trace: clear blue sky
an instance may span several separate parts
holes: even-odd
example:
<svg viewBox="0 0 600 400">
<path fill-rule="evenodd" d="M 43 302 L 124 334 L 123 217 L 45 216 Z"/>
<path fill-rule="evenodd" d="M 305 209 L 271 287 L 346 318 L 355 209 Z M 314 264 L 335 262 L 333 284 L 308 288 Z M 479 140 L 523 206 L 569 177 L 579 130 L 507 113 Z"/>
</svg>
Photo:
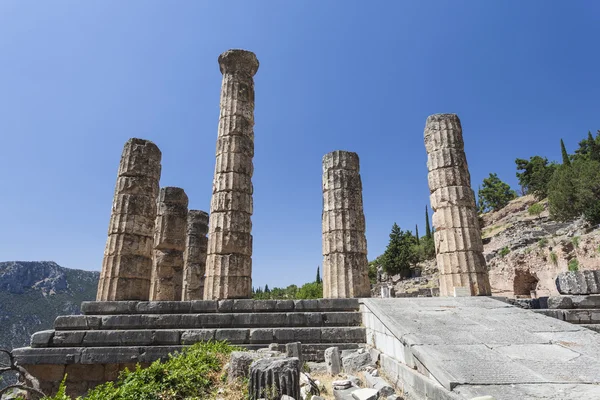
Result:
<svg viewBox="0 0 600 400">
<path fill-rule="evenodd" d="M 559 160 L 561 137 L 571 153 L 588 131 L 600 129 L 600 57 L 599 46 L 600 2 L 590 1 L 201 1 L 40 1 L 4 0 L 0 2 L 0 260 L 53 260 L 66 267 L 100 270 L 118 164 L 123 144 L 132 136 L 153 140 L 163 151 L 162 186 L 182 186 L 189 195 L 191 208 L 208 210 L 214 166 L 221 78 L 216 57 L 231 47 L 255 51 L 261 64 L 256 78 L 254 258 L 254 285 L 283 286 L 313 280 L 321 259 L 321 161 L 323 154 L 339 148 L 360 154 L 369 256 L 371 260 L 384 251 L 394 220 L 404 229 L 424 228 L 424 206 L 429 204 L 423 130 L 427 115 L 445 112 L 459 113 L 462 123 L 474 189 L 492 171 L 516 188 L 514 159 L 540 154 Z"/>
</svg>

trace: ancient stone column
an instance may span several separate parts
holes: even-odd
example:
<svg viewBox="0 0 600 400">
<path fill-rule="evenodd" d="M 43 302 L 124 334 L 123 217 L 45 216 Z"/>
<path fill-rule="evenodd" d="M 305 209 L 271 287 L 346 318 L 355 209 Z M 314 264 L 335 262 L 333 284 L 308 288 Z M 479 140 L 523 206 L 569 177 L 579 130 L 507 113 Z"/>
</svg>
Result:
<svg viewBox="0 0 600 400">
<path fill-rule="evenodd" d="M 370 283 L 368 277 L 367 244 L 365 234 L 365 219 L 363 211 L 362 192 L 362 186 L 359 170 L 359 159 L 356 153 L 344 151 L 335 151 L 324 155 L 323 160 L 323 203 L 322 224 L 323 276 L 323 298 L 347 298 L 370 297 Z"/>
<path fill-rule="evenodd" d="M 187 227 L 184 258 L 182 300 L 202 300 L 204 291 L 204 278 L 206 262 L 207 244 L 208 239 L 206 235 L 208 231 L 209 216 L 206 212 L 198 210 L 189 210 L 187 220 Z"/>
<path fill-rule="evenodd" d="M 437 263 L 440 273 L 440 296 L 453 296 L 465 290 L 472 295 L 492 295 L 485 260 L 483 254 L 483 247 L 475 202 L 474 193 L 470 185 L 470 176 L 464 149 L 461 122 L 456 114 L 436 114 L 428 117 L 424 133 L 426 150 L 428 154 L 428 178 L 431 206 L 434 212 L 433 221 Z"/>
<path fill-rule="evenodd" d="M 210 211 L 204 299 L 250 298 L 252 288 L 251 277 L 252 263 L 251 259 L 252 253 L 251 218 L 253 211 L 252 193 L 253 189 L 251 178 L 253 174 L 254 136 L 254 86 L 253 77 L 260 65 L 254 53 L 243 50 L 228 50 L 219 56 L 220 71 L 223 75 L 220 105 L 220 116 L 216 152 L 216 162 Z"/>
<path fill-rule="evenodd" d="M 154 226 L 156 215 L 156 198 L 158 194 L 161 169 L 161 152 L 155 144 L 147 140 L 132 138 L 124 146 L 119 168 L 101 274 L 98 286 L 97 301 L 134 300 L 148 300 L 152 265 L 152 249 Z"/>
<path fill-rule="evenodd" d="M 162 187 L 157 200 L 157 214 L 154 233 L 154 245 L 150 297 L 150 301 L 180 301 L 182 294 L 184 255 L 186 236 L 188 198 L 183 189 L 176 187 Z"/>
</svg>

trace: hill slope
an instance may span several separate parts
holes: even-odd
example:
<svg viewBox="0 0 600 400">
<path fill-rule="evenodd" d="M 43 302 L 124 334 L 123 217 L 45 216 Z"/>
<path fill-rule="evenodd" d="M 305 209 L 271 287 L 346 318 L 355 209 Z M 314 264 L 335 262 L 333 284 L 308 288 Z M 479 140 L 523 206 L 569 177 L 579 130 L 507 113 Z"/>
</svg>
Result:
<svg viewBox="0 0 600 400">
<path fill-rule="evenodd" d="M 95 299 L 99 276 L 99 272 L 70 269 L 62 267 L 51 261 L 31 262 L 15 262 L 0 262 L 0 347 L 10 349 L 28 345 L 31 334 L 44 329 L 51 329 L 55 318 L 59 315 L 79 314 L 81 302 Z"/>
</svg>

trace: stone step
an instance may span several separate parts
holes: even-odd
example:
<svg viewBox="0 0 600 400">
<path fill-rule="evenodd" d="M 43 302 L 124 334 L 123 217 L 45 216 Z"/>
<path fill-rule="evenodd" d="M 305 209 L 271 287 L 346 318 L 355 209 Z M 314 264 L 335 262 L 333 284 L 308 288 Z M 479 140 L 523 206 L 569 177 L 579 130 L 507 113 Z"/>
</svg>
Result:
<svg viewBox="0 0 600 400">
<path fill-rule="evenodd" d="M 600 324 L 600 309 L 541 309 L 539 310 L 531 310 L 537 313 L 551 317 L 574 324 Z"/>
<path fill-rule="evenodd" d="M 596 332 L 600 333 L 600 324 L 581 324 L 581 326 Z"/>
<path fill-rule="evenodd" d="M 180 351 L 184 346 L 123 346 L 101 347 L 72 347 L 50 348 L 36 348 L 26 347 L 12 350 L 17 363 L 21 365 L 56 365 L 85 364 L 113 364 L 150 363 L 159 359 L 166 359 L 169 353 Z M 357 343 L 302 343 L 302 350 L 304 361 L 323 361 L 325 348 L 334 346 L 342 350 L 356 349 L 361 345 Z M 267 347 L 263 344 L 245 344 L 238 347 L 253 350 Z M 278 351 L 285 351 L 285 344 L 280 344 Z"/>
<path fill-rule="evenodd" d="M 267 345 L 271 343 L 283 344 L 292 342 L 311 343 L 366 343 L 366 332 L 364 327 L 317 327 L 315 328 L 240 328 L 218 329 L 172 329 L 166 330 L 156 329 L 134 330 L 96 330 L 44 331 L 33 333 L 31 340 L 31 348 L 84 347 L 141 346 L 188 345 L 202 341 L 215 340 L 219 341 L 226 340 L 230 343 L 243 345 L 248 344 L 260 344 Z"/>
<path fill-rule="evenodd" d="M 265 313 L 213 313 L 191 314 L 161 314 L 111 315 L 83 315 L 61 316 L 57 317 L 54 324 L 55 330 L 120 330 L 143 329 L 180 329 L 233 328 L 310 327 L 361 326 L 361 314 L 357 312 L 279 312 Z"/>
<path fill-rule="evenodd" d="M 81 311 L 85 315 L 146 314 L 186 314 L 209 313 L 246 313 L 279 312 L 330 312 L 359 311 L 358 299 L 320 299 L 298 300 L 261 300 L 239 299 L 232 300 L 164 301 L 94 301 L 81 303 Z"/>
</svg>

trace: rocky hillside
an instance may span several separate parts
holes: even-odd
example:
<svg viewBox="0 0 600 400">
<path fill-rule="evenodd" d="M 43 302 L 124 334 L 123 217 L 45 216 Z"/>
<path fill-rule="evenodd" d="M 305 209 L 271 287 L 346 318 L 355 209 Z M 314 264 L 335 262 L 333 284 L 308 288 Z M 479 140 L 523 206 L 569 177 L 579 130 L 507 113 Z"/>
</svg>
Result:
<svg viewBox="0 0 600 400">
<path fill-rule="evenodd" d="M 530 297 L 533 290 L 537 296 L 557 295 L 555 280 L 558 273 L 568 270 L 569 266 L 581 270 L 600 269 L 600 229 L 587 227 L 582 219 L 564 223 L 554 221 L 549 218 L 547 201 L 538 202 L 544 208 L 540 215 L 529 215 L 528 208 L 537 202 L 533 196 L 523 196 L 512 201 L 500 211 L 483 214 L 480 219 L 485 255 L 490 276 L 493 295 L 512 297 Z M 387 283 L 393 285 L 396 295 L 423 293 L 438 286 L 437 267 L 433 261 L 421 264 L 422 277 L 400 280 L 400 276 L 386 277 Z M 376 285 L 373 295 L 380 295 L 380 285 Z"/>
<path fill-rule="evenodd" d="M 61 315 L 78 313 L 82 301 L 95 299 L 99 272 L 78 270 L 64 268 L 53 262 L 46 261 L 38 262 L 17 262 L 0 262 L 0 347 L 11 349 L 28 345 L 31 334 L 37 331 L 51 328 L 56 316 Z"/>
</svg>

